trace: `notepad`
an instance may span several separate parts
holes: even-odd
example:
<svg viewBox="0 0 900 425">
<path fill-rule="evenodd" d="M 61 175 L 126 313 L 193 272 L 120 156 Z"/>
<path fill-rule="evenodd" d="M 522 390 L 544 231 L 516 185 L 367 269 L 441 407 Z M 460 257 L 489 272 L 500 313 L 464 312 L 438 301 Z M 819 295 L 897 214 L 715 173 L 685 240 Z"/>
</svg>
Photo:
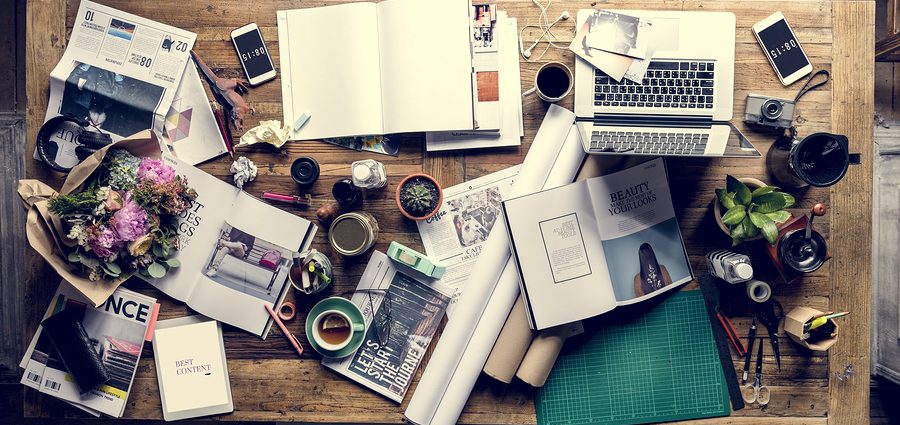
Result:
<svg viewBox="0 0 900 425">
<path fill-rule="evenodd" d="M 464 0 L 387 0 L 377 3 L 366 2 L 282 11 L 277 14 L 284 120 L 291 123 L 305 110 L 311 117 L 305 126 L 292 134 L 293 141 L 348 136 L 427 131 L 473 130 L 476 124 L 474 104 L 475 88 L 468 2 Z"/>
</svg>

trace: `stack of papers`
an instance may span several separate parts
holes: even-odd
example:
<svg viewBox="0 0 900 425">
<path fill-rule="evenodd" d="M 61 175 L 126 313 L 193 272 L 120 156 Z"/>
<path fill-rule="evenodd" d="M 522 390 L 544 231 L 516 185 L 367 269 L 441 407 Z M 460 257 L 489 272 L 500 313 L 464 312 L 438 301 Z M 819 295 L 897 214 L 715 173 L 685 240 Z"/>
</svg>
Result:
<svg viewBox="0 0 900 425">
<path fill-rule="evenodd" d="M 606 10 L 592 10 L 587 18 L 582 21 L 572 42 L 569 47 L 576 55 L 619 82 L 624 78 L 640 84 L 643 79 L 661 36 L 652 19 L 641 18 Z"/>
<path fill-rule="evenodd" d="M 477 87 L 477 96 L 476 103 L 478 130 L 468 131 L 426 132 L 426 146 L 428 151 L 437 151 L 494 147 L 517 146 L 521 144 L 521 139 L 524 135 L 524 127 L 522 117 L 522 101 L 517 37 L 518 33 L 517 20 L 507 16 L 506 12 L 496 10 L 496 5 L 474 5 L 472 9 L 472 39 Z"/>
</svg>

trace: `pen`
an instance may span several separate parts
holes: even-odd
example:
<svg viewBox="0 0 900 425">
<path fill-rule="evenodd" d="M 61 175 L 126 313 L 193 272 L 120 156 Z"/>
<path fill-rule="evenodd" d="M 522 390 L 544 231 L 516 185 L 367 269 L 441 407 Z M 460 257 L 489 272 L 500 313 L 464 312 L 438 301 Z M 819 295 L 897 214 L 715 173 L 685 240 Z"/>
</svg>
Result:
<svg viewBox="0 0 900 425">
<path fill-rule="evenodd" d="M 285 336 L 293 346 L 299 355 L 302 356 L 303 350 L 297 337 L 291 332 L 287 328 L 278 316 L 277 314 L 269 304 L 264 304 L 265 308 L 270 315 L 277 324 Z"/>
<path fill-rule="evenodd" d="M 262 198 L 269 200 L 282 202 L 305 206 L 310 205 L 311 199 L 310 194 L 305 194 L 301 196 L 287 195 L 275 193 L 266 192 L 262 194 Z"/>
<path fill-rule="evenodd" d="M 805 330 L 808 331 L 813 330 L 823 325 L 832 319 L 841 317 L 849 314 L 849 312 L 841 312 L 829 314 L 814 318 L 805 325 Z"/>
<path fill-rule="evenodd" d="M 752 322 L 749 332 L 748 339 L 748 346 L 746 351 L 747 355 L 746 354 L 742 378 L 742 382 L 747 382 L 750 367 L 751 355 L 753 348 L 757 327 L 756 326 L 756 318 L 754 315 Z"/>
<path fill-rule="evenodd" d="M 227 150 L 232 158 L 234 157 L 234 152 L 232 144 L 227 122 L 225 120 L 222 108 L 213 100 L 210 104 L 216 123 L 225 144 Z"/>
</svg>

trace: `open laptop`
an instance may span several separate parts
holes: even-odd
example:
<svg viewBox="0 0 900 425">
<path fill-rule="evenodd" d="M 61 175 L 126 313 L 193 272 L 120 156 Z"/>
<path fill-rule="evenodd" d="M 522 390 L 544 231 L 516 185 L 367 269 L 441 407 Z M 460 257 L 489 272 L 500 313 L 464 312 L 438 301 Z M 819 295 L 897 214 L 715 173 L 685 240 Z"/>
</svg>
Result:
<svg viewBox="0 0 900 425">
<path fill-rule="evenodd" d="M 656 50 L 641 85 L 623 78 L 620 83 L 576 56 L 575 77 L 575 112 L 585 151 L 590 154 L 675 156 L 707 157 L 742 156 L 759 157 L 759 152 L 729 122 L 733 112 L 735 40 L 735 14 L 727 12 L 702 12 L 614 10 L 627 15 L 652 19 L 656 35 Z M 578 11 L 578 29 L 595 10 L 584 9 Z"/>
</svg>

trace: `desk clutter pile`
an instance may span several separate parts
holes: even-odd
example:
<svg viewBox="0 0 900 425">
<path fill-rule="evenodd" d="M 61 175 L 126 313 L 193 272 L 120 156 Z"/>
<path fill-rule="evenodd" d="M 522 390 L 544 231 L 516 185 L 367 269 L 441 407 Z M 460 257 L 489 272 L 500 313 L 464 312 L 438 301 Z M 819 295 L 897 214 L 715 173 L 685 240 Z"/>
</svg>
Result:
<svg viewBox="0 0 900 425">
<path fill-rule="evenodd" d="M 60 191 L 34 180 L 20 181 L 19 192 L 28 209 L 27 234 L 31 245 L 62 278 L 22 361 L 22 383 L 94 415 L 123 416 L 145 342 L 152 343 L 164 419 L 173 420 L 230 413 L 234 408 L 221 323 L 266 339 L 274 323 L 300 356 L 311 347 L 325 367 L 401 404 L 445 315 L 448 320 L 403 414 L 414 424 L 455 424 L 481 374 L 508 385 L 517 379 L 534 388 L 538 423 L 640 423 L 723 416 L 746 406 L 765 407 L 772 397 L 763 379 L 763 354 L 771 354 L 781 370 L 780 329 L 805 350 L 825 351 L 838 339 L 838 318 L 849 313 L 797 307 L 786 313 L 775 293 L 819 268 L 831 257 L 825 237 L 812 225 L 827 209 L 821 202 L 799 217 L 791 213 L 799 187 L 836 185 L 859 156 L 850 153 L 846 136 L 822 133 L 799 137 L 793 122 L 794 106 L 805 93 L 828 82 L 827 71 L 813 73 L 793 100 L 749 94 L 743 119 L 749 129 L 777 136 L 764 161 L 780 186 L 728 175 L 709 197 L 714 222 L 733 247 L 707 247 L 708 274 L 696 277 L 685 247 L 670 186 L 668 157 L 764 159 L 733 123 L 735 18 L 732 13 L 578 10 L 572 42 L 553 26 L 572 17 L 567 10 L 553 21 L 542 4 L 538 23 L 523 26 L 496 5 L 459 1 L 396 0 L 277 11 L 280 66 L 277 70 L 255 23 L 231 33 L 248 81 L 218 76 L 194 51 L 196 34 L 98 4 L 81 0 L 65 55 L 50 75 L 50 103 L 34 157 L 67 176 Z M 278 207 L 309 208 L 321 167 L 313 156 L 296 157 L 289 171 L 300 194 L 265 192 L 260 200 L 242 189 L 264 175 L 241 151 L 258 144 L 274 152 L 290 141 L 317 140 L 376 155 L 398 155 L 400 133 L 423 132 L 428 151 L 519 146 L 524 136 L 523 98 L 532 94 L 550 104 L 523 163 L 448 188 L 428 174 L 412 173 L 400 180 L 392 197 L 401 216 L 416 223 L 424 253 L 392 240 L 385 254 L 372 248 L 380 238 L 378 219 L 362 205 L 366 194 L 387 191 L 389 173 L 383 162 L 367 157 L 351 163 L 311 221 Z M 783 16 L 779 12 L 753 28 L 766 56 L 785 86 L 811 73 L 812 67 Z M 284 117 L 244 130 L 244 121 L 252 110 L 243 95 L 280 75 Z M 327 295 L 337 277 L 329 254 L 368 260 L 354 292 Z M 158 300 L 119 286 L 133 276 L 199 314 L 160 321 Z M 572 51 L 576 65 L 543 62 L 530 89 L 522 92 L 519 60 L 539 61 L 550 48 Z M 306 345 L 286 325 L 304 309 L 285 299 L 292 290 L 313 302 L 305 313 Z M 209 174 L 195 165 L 229 154 L 234 186 Z M 748 308 L 755 312 L 745 345 L 726 313 Z M 760 262 L 777 272 L 769 282 L 757 279 Z M 328 249 L 311 246 L 318 231 L 327 231 Z M 733 368 L 731 350 L 745 359 L 741 378 Z M 574 92 L 575 112 L 554 104 Z M 529 26 L 541 35 L 527 47 L 522 34 Z M 757 324 L 766 327 L 769 342 L 756 341 Z M 679 291 L 697 278 L 702 291 Z"/>
</svg>

